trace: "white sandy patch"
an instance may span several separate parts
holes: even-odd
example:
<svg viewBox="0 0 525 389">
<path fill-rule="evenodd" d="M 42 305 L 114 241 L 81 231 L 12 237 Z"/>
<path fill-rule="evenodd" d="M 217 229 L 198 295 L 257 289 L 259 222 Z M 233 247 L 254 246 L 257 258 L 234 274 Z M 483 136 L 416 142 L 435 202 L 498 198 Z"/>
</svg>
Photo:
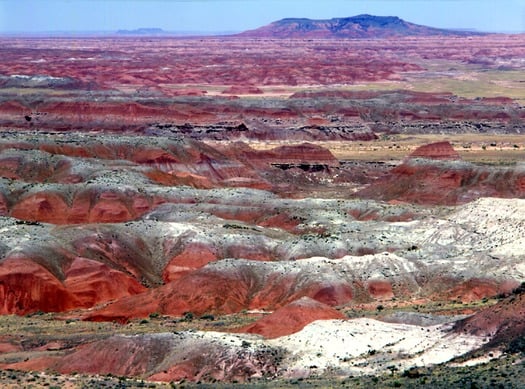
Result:
<svg viewBox="0 0 525 389">
<path fill-rule="evenodd" d="M 455 334 L 447 331 L 449 325 L 426 327 L 387 323 L 365 318 L 352 320 L 330 320 L 313 322 L 298 333 L 268 341 L 273 346 L 280 346 L 290 350 L 291 355 L 285 362 L 289 367 L 284 375 L 290 377 L 299 377 L 323 373 L 328 369 L 344 374 L 362 374 L 386 372 L 391 365 L 400 370 L 415 366 L 442 363 L 480 346 L 483 342 L 482 338 L 471 336 Z"/>
<path fill-rule="evenodd" d="M 477 235 L 487 239 L 479 239 L 478 246 L 481 248 L 492 250 L 493 253 L 501 255 L 521 253 L 525 252 L 525 199 L 510 199 L 488 198 L 482 198 L 462 207 L 450 217 L 450 221 L 463 226 Z"/>
</svg>

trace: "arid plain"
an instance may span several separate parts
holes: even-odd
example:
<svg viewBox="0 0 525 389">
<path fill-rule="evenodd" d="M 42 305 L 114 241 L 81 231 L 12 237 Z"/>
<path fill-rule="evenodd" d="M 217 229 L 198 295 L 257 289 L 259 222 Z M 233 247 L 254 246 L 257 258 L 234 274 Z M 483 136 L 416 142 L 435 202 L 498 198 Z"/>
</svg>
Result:
<svg viewBox="0 0 525 389">
<path fill-rule="evenodd" d="M 525 36 L 517 35 L 386 36 L 379 39 L 283 38 L 241 34 L 233 37 L 0 37 L 0 364 L 4 385 L 79 387 L 170 386 L 253 385 L 285 387 L 363 386 L 462 387 L 524 386 L 525 278 Z"/>
</svg>

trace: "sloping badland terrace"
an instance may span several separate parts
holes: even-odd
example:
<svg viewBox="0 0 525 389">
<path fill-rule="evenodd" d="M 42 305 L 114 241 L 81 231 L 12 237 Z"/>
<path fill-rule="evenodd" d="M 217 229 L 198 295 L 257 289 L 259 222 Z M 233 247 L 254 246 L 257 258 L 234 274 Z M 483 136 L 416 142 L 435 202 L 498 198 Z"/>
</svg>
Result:
<svg viewBox="0 0 525 389">
<path fill-rule="evenodd" d="M 371 374 L 396 379 L 434 380 L 425 369 L 464 354 L 465 364 L 500 354 L 510 367 L 523 351 L 523 282 L 525 278 L 525 170 L 523 163 L 522 69 L 523 40 L 515 36 L 482 36 L 469 38 L 413 38 L 374 40 L 273 40 L 140 38 L 74 39 L 7 39 L 1 46 L 0 233 L 0 368 L 17 370 L 116 375 L 163 382 L 278 381 L 323 377 L 339 384 L 343 377 Z M 470 150 L 505 157 L 505 164 L 466 159 Z M 422 135 L 434 143 L 417 149 Z M 394 139 L 403 139 L 403 149 Z"/>
<path fill-rule="evenodd" d="M 0 282 L 1 313 L 25 315 L 51 311 L 71 324 L 81 320 L 119 322 L 117 333 L 68 336 L 28 334 L 23 339 L 7 334 L 2 336 L 5 351 L 0 360 L 2 368 L 123 375 L 163 381 L 200 380 L 242 381 L 257 378 L 285 379 L 318 375 L 379 374 L 390 364 L 401 370 L 444 361 L 478 348 L 505 329 L 479 333 L 473 330 L 451 333 L 445 314 L 472 313 L 493 297 L 508 295 L 524 281 L 525 172 L 521 165 L 501 167 L 466 163 L 447 141 L 422 147 L 396 166 L 382 168 L 382 176 L 358 192 L 347 189 L 356 186 L 352 172 L 326 149 L 308 144 L 257 151 L 237 142 L 215 148 L 195 140 L 156 137 L 67 134 L 4 134 L 0 148 L 2 209 Z M 428 315 L 423 329 L 408 315 L 392 324 L 369 319 L 343 320 L 360 313 L 389 321 L 389 312 L 410 310 L 413 304 L 443 313 Z M 154 320 L 161 326 L 146 335 L 130 335 L 142 321 Z M 318 199 L 303 194 L 321 185 Z M 194 327 L 204 331 L 171 333 L 165 329 L 184 330 Z M 378 193 L 392 201 L 388 203 L 372 200 Z M 519 337 L 507 335 L 500 349 Z M 334 347 L 334 336 L 344 342 Z M 514 319 L 509 314 L 504 329 Z"/>
</svg>

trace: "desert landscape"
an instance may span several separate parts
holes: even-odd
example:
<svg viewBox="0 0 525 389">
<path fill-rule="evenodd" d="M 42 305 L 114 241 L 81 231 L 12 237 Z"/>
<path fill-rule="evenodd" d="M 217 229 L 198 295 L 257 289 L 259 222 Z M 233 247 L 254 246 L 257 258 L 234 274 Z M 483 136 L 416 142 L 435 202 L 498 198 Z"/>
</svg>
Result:
<svg viewBox="0 0 525 389">
<path fill-rule="evenodd" d="M 285 19 L 257 29 L 229 36 L 187 37 L 125 33 L 105 36 L 0 36 L 0 374 L 4 387 L 305 387 L 525 387 L 525 70 L 525 35 L 442 30 L 411 24 L 401 19 L 361 15 L 333 20 Z"/>
</svg>

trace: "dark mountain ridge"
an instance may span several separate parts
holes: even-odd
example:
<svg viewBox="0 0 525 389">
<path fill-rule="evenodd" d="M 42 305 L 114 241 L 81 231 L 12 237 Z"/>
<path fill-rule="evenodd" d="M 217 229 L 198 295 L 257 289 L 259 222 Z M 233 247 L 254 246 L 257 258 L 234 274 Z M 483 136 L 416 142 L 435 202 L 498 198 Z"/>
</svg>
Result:
<svg viewBox="0 0 525 389">
<path fill-rule="evenodd" d="M 411 23 L 395 16 L 378 16 L 363 14 L 351 17 L 317 20 L 305 18 L 286 18 L 254 30 L 245 31 L 237 36 L 250 37 L 285 38 L 381 38 L 403 36 L 457 36 L 478 35 L 482 33 L 472 31 L 441 29 Z"/>
</svg>

